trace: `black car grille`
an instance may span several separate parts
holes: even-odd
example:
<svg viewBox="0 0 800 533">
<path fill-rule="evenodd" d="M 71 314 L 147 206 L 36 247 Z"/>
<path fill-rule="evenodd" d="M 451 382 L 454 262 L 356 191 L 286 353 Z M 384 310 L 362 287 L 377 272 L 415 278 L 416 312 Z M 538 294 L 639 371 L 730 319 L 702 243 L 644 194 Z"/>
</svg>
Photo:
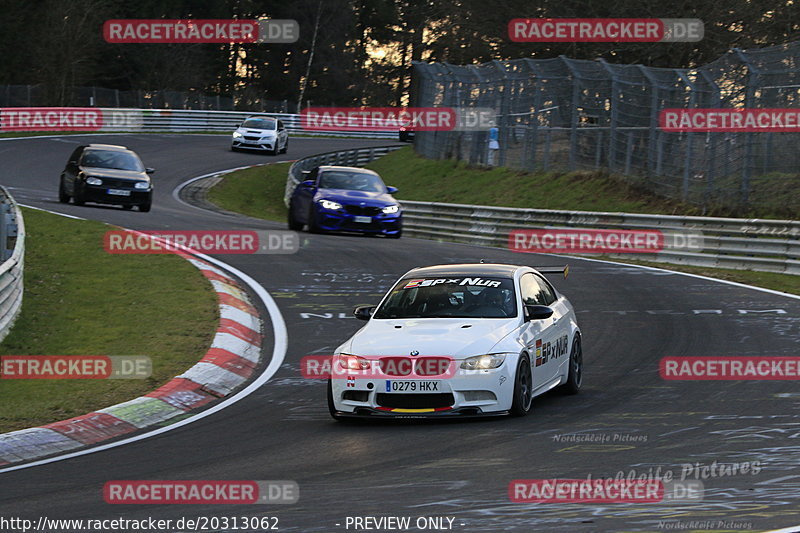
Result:
<svg viewBox="0 0 800 533">
<path fill-rule="evenodd" d="M 396 408 L 415 409 L 434 408 L 449 407 L 453 405 L 454 401 L 454 397 L 452 393 L 414 394 L 401 394 L 379 393 L 376 396 L 376 401 L 381 407 Z"/>
<path fill-rule="evenodd" d="M 244 139 L 250 141 L 256 141 L 260 140 L 260 137 L 256 136 L 244 136 Z"/>
<path fill-rule="evenodd" d="M 364 206 L 347 205 L 343 207 L 347 213 L 356 216 L 373 216 L 377 215 L 382 212 L 382 207 Z"/>
<path fill-rule="evenodd" d="M 136 182 L 141 181 L 142 180 L 115 179 L 96 176 L 103 181 L 100 187 L 108 188 L 127 189 L 133 189 Z"/>
</svg>

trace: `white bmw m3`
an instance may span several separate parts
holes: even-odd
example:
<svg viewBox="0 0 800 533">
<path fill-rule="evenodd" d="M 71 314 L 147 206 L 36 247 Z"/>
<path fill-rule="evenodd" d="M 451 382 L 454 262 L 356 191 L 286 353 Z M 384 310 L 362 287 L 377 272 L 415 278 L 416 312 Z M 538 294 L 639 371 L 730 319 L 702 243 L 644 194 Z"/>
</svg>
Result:
<svg viewBox="0 0 800 533">
<path fill-rule="evenodd" d="M 521 417 L 530 411 L 533 398 L 555 388 L 574 394 L 580 390 L 583 366 L 580 331 L 572 304 L 544 278 L 543 273 L 567 273 L 567 267 L 553 268 L 480 263 L 431 266 L 413 269 L 402 276 L 377 306 L 358 306 L 353 313 L 368 323 L 334 352 L 328 389 L 329 410 L 333 418 L 356 417 L 440 417 L 512 414 Z"/>
</svg>

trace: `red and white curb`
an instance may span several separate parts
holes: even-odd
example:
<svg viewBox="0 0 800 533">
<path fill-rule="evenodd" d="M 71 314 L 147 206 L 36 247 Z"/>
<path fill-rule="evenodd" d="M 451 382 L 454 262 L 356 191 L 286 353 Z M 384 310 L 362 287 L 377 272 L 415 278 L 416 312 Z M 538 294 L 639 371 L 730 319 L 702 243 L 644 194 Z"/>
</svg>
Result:
<svg viewBox="0 0 800 533">
<path fill-rule="evenodd" d="M 210 349 L 198 363 L 159 388 L 135 399 L 80 416 L 42 426 L 0 434 L 0 466 L 36 459 L 117 438 L 147 427 L 162 426 L 179 417 L 216 399 L 227 396 L 247 381 L 252 375 L 259 361 L 263 336 L 261 320 L 245 291 L 232 277 L 210 263 L 183 253 L 177 253 L 197 267 L 213 286 L 219 299 L 220 321 Z"/>
</svg>

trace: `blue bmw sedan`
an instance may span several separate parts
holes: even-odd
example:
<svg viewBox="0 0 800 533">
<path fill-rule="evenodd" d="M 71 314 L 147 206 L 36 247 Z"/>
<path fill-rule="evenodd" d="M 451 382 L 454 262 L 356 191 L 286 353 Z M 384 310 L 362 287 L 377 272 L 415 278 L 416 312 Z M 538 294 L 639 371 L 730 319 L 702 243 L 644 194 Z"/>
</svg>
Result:
<svg viewBox="0 0 800 533">
<path fill-rule="evenodd" d="M 300 230 L 307 224 L 309 232 L 342 231 L 384 235 L 391 238 L 400 238 L 402 231 L 402 208 L 392 195 L 397 192 L 397 188 L 386 186 L 378 174 L 364 168 L 337 166 L 320 166 L 308 172 L 305 180 L 296 186 L 290 200 L 288 215 L 288 227 L 293 230 Z"/>
</svg>

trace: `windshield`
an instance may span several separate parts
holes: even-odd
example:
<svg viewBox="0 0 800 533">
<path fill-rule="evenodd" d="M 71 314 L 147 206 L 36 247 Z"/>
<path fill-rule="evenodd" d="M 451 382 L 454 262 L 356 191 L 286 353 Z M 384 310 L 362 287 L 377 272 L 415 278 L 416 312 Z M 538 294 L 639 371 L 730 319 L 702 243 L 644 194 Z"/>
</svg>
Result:
<svg viewBox="0 0 800 533">
<path fill-rule="evenodd" d="M 85 151 L 81 159 L 81 166 L 99 168 L 115 169 L 141 172 L 145 169 L 137 156 L 130 152 L 91 150 Z"/>
<path fill-rule="evenodd" d="M 371 192 L 386 192 L 385 185 L 379 177 L 373 174 L 358 172 L 340 171 L 326 171 L 321 175 L 319 183 L 319 188 L 328 189 L 336 189 L 353 190 Z"/>
<path fill-rule="evenodd" d="M 513 280 L 505 278 L 495 278 L 454 276 L 454 277 L 420 278 L 406 278 L 397 283 L 386 300 L 374 314 L 373 318 L 381 319 L 400 318 L 504 318 L 517 316 L 517 308 Z"/>
<path fill-rule="evenodd" d="M 244 121 L 242 125 L 243 128 L 248 128 L 264 130 L 276 130 L 276 119 L 264 119 L 252 118 Z"/>
</svg>

